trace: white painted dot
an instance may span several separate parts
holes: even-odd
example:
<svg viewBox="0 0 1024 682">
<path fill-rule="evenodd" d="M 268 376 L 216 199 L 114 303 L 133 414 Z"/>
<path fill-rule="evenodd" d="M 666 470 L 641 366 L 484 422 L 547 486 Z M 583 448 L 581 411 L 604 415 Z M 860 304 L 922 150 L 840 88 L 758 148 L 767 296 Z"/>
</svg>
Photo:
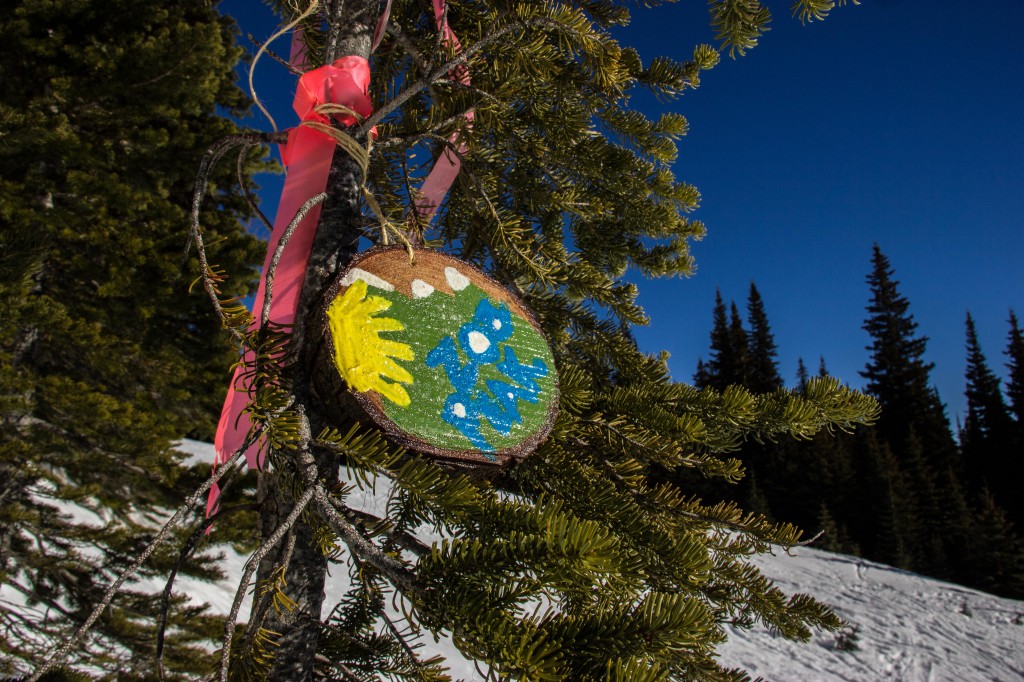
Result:
<svg viewBox="0 0 1024 682">
<path fill-rule="evenodd" d="M 455 403 L 452 407 L 453 412 L 457 417 L 461 418 L 465 418 L 467 414 L 465 406 L 461 403 Z"/>
<path fill-rule="evenodd" d="M 481 354 L 488 350 L 491 344 L 485 335 L 477 331 L 471 331 L 468 335 L 469 344 L 472 351 L 477 354 Z"/>
<path fill-rule="evenodd" d="M 494 319 L 492 323 L 492 327 L 496 330 L 500 330 L 502 326 L 502 324 L 500 320 L 496 319 Z"/>
<path fill-rule="evenodd" d="M 514 393 L 508 391 L 507 396 L 510 399 L 514 399 Z"/>
<path fill-rule="evenodd" d="M 414 279 L 411 283 L 411 289 L 414 300 L 428 297 L 434 292 L 434 287 L 428 283 L 418 279 Z"/>
<path fill-rule="evenodd" d="M 455 291 L 460 291 L 469 286 L 470 280 L 456 269 L 457 268 L 449 266 L 444 269 L 447 284 Z"/>
</svg>

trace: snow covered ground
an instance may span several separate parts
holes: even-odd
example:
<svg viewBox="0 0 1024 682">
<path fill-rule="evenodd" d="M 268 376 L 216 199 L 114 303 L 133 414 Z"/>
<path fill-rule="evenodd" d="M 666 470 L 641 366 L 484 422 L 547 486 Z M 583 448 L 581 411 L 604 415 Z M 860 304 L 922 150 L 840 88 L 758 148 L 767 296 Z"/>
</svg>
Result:
<svg viewBox="0 0 1024 682">
<path fill-rule="evenodd" d="M 853 557 L 803 547 L 788 555 L 780 549 L 775 556 L 759 556 L 753 561 L 787 593 L 804 592 L 832 605 L 857 631 L 848 647 L 839 647 L 835 633 L 817 634 L 809 643 L 794 643 L 776 637 L 764 630 L 732 631 L 726 644 L 720 648 L 721 662 L 729 667 L 740 667 L 771 682 L 805 682 L 890 680 L 904 682 L 1007 682 L 1024 680 L 1024 602 L 1002 598 Z M 179 578 L 177 589 L 207 603 L 218 612 L 227 613 L 237 585 L 229 579 L 216 586 Z M 471 682 L 483 678 L 472 665 L 461 658 L 446 639 L 435 645 L 427 639 L 428 649 L 447 656 L 452 676 Z M 211 446 L 188 441 L 178 448 L 194 456 L 197 461 L 212 462 Z M 346 575 L 331 576 L 325 604 L 332 605 L 345 588 Z M 234 555 L 226 557 L 225 571 L 238 577 L 245 559 Z M 382 507 L 384 501 L 367 494 L 361 505 L 368 511 Z"/>
<path fill-rule="evenodd" d="M 911 682 L 1024 680 L 1024 602 L 1002 598 L 861 559 L 802 547 L 791 557 L 782 552 L 754 560 L 786 593 L 805 592 L 833 606 L 838 614 L 858 629 L 852 651 L 837 648 L 835 634 L 818 634 L 807 644 L 788 642 L 763 631 L 735 632 L 720 650 L 722 661 L 774 682 L 831 680 L 858 681 L 889 680 Z"/>
</svg>

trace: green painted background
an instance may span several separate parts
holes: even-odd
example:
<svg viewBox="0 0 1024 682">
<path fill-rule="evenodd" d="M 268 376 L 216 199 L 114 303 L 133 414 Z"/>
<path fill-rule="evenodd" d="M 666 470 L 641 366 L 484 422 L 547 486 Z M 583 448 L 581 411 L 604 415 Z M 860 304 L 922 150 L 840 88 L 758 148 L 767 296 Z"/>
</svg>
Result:
<svg viewBox="0 0 1024 682">
<path fill-rule="evenodd" d="M 429 368 L 424 364 L 425 357 L 445 336 L 451 336 L 458 347 L 457 333 L 462 325 L 472 320 L 478 304 L 486 295 L 481 289 L 472 284 L 453 296 L 437 291 L 425 298 L 411 299 L 398 292 L 387 292 L 368 285 L 368 294 L 382 297 L 392 302 L 392 307 L 379 315 L 400 320 L 407 327 L 404 331 L 382 333 L 382 337 L 408 344 L 414 349 L 415 361 L 397 361 L 415 377 L 412 384 L 403 384 L 412 400 L 408 407 L 400 407 L 384 397 L 382 401 L 386 416 L 403 430 L 433 445 L 452 450 L 466 450 L 475 449 L 467 438 L 441 418 L 441 412 L 447 398 L 454 390 L 443 367 Z M 518 406 L 522 421 L 505 437 L 490 427 L 486 419 L 482 420 L 481 435 L 498 451 L 517 445 L 536 432 L 544 425 L 552 398 L 556 375 L 554 360 L 546 341 L 527 321 L 512 312 L 514 331 L 511 337 L 499 346 L 512 346 L 521 363 L 530 364 L 535 357 L 543 360 L 549 370 L 548 375 L 537 380 L 541 388 L 538 402 L 534 404 L 519 399 Z M 494 379 L 516 384 L 493 365 L 483 365 L 477 385 L 486 389 L 486 381 Z M 468 358 L 459 346 L 460 361 L 465 364 Z"/>
</svg>

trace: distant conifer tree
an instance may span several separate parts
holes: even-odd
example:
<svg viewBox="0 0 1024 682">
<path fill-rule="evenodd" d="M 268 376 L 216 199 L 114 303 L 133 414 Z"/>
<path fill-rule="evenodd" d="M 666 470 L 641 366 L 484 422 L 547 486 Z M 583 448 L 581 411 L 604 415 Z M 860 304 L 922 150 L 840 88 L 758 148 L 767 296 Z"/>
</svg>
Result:
<svg viewBox="0 0 1024 682">
<path fill-rule="evenodd" d="M 967 359 L 965 376 L 966 382 L 967 413 L 960 436 L 967 474 L 977 488 L 985 485 L 999 504 L 1017 506 L 1019 498 L 1019 481 L 1013 480 L 1012 475 L 1017 469 L 1018 453 L 1014 451 L 1014 424 L 1004 400 L 999 379 L 990 369 L 979 343 L 973 318 L 968 312 L 966 319 L 966 343 Z"/>
<path fill-rule="evenodd" d="M 741 385 L 746 387 L 750 382 L 750 338 L 735 302 L 730 302 L 728 337 L 733 359 L 730 367 L 724 368 L 722 379 L 728 385 Z"/>
<path fill-rule="evenodd" d="M 1008 518 L 996 499 L 987 490 L 983 490 L 976 520 L 967 536 L 964 550 L 974 557 L 968 570 L 965 582 L 982 589 L 1015 599 L 1024 599 L 1024 543 L 1014 529 L 1014 525 Z"/>
<path fill-rule="evenodd" d="M 866 557 L 891 565 L 909 569 L 913 568 L 916 534 L 916 522 L 913 499 L 908 488 L 913 482 L 907 480 L 899 462 L 886 442 L 880 440 L 874 430 L 866 430 L 858 439 L 858 474 L 856 500 L 862 511 L 861 516 L 855 520 L 857 531 L 855 536 L 860 543 Z"/>
<path fill-rule="evenodd" d="M 917 325 L 909 311 L 909 302 L 898 290 L 899 282 L 893 279 L 894 272 L 887 258 L 876 243 L 873 247 L 872 270 L 867 280 L 872 294 L 867 309 L 869 315 L 863 326 L 871 337 L 870 358 L 866 368 L 861 374 L 868 381 L 864 390 L 878 399 L 882 409 L 882 415 L 876 427 L 882 439 L 890 445 L 899 459 L 912 429 L 916 431 L 930 465 L 940 469 L 955 463 L 957 452 L 944 407 L 935 389 L 930 383 L 930 372 L 934 365 L 923 360 L 928 338 L 916 335 Z"/>
<path fill-rule="evenodd" d="M 181 270 L 195 170 L 208 145 L 238 128 L 220 113 L 242 114 L 249 106 L 232 69 L 241 56 L 233 23 L 199 0 L 39 2 L 11 0 L 0 11 L 0 293 L 0 676 L 24 673 L 84 621 L 114 575 L 133 560 L 155 531 L 153 525 L 196 481 L 182 470 L 171 443 L 185 434 L 209 439 L 225 386 L 225 372 L 235 356 L 221 342 L 222 324 L 203 297 L 188 292 L 198 272 Z M 113 601 L 68 664 L 100 675 L 154 679 L 155 622 L 161 606 L 155 596 L 136 586 Z M 224 296 L 243 295 L 252 282 L 261 247 L 242 225 L 253 214 L 242 193 L 234 166 L 216 172 L 217 193 L 207 201 L 211 256 L 231 279 L 223 283 Z M 210 637 L 219 634 L 222 621 L 173 597 L 165 671 L 168 679 L 200 675 L 210 666 Z M 144 574 L 165 576 L 178 551 L 158 552 Z M 208 578 L 219 574 L 208 558 L 190 561 L 184 572 Z M 242 160 L 243 175 L 259 166 Z"/>
<path fill-rule="evenodd" d="M 783 382 L 778 371 L 777 356 L 778 352 L 761 296 L 754 282 L 751 281 L 747 304 L 747 319 L 750 327 L 748 353 L 748 387 L 755 392 L 768 392 L 782 388 Z"/>
<path fill-rule="evenodd" d="M 797 382 L 797 389 L 803 391 L 808 383 L 809 374 L 806 366 L 802 358 L 798 358 L 797 369 L 795 375 Z"/>
<path fill-rule="evenodd" d="M 707 362 L 699 361 L 697 372 L 695 376 L 695 385 L 699 388 L 712 387 L 720 391 L 725 389 L 730 383 L 727 377 L 733 374 L 738 361 L 738 350 L 733 343 L 734 338 L 730 335 L 729 320 L 726 308 L 719 289 L 716 289 L 712 320 L 712 329 L 710 335 L 710 356 Z"/>
<path fill-rule="evenodd" d="M 1008 345 L 1005 353 L 1010 361 L 1007 363 L 1008 373 L 1006 392 L 1009 402 L 1009 406 L 1017 424 L 1018 434 L 1024 436 L 1024 337 L 1018 323 L 1015 313 L 1011 309 L 1009 318 L 1010 330 L 1008 337 Z"/>
</svg>

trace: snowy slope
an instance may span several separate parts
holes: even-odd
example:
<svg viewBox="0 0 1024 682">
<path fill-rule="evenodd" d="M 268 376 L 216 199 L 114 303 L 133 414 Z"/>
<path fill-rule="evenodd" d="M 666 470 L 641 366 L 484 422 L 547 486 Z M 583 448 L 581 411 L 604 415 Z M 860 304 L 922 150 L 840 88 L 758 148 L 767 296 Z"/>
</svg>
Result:
<svg viewBox="0 0 1024 682">
<path fill-rule="evenodd" d="M 853 557 L 803 547 L 788 555 L 780 549 L 775 556 L 758 556 L 753 561 L 787 593 L 804 592 L 832 605 L 841 616 L 858 629 L 852 650 L 838 649 L 835 634 L 816 634 L 809 643 L 795 643 L 774 637 L 766 630 L 730 631 L 729 641 L 720 648 L 721 662 L 728 667 L 740 667 L 771 682 L 875 681 L 926 682 L 954 681 L 971 682 L 1024 680 L 1024 602 L 1005 599 Z M 216 586 L 180 578 L 177 588 L 199 601 L 206 601 L 218 612 L 226 613 L 237 585 L 228 580 Z M 435 645 L 427 637 L 427 649 L 447 656 L 452 676 L 470 681 L 483 679 L 471 664 L 462 659 L 446 639 Z M 179 449 L 192 455 L 196 461 L 211 462 L 213 455 L 211 446 L 187 440 Z M 325 608 L 330 608 L 348 583 L 345 575 L 335 575 L 329 578 Z M 358 505 L 369 511 L 383 512 L 384 500 L 367 493 Z M 235 577 L 240 574 L 245 558 L 229 555 L 224 568 Z"/>
<path fill-rule="evenodd" d="M 783 552 L 754 560 L 786 593 L 805 592 L 833 606 L 841 617 L 858 628 L 856 650 L 837 650 L 835 634 L 818 634 L 806 645 L 775 638 L 764 630 L 734 633 L 720 650 L 722 662 L 776 682 L 791 680 L 846 680 L 851 681 L 896 680 L 910 682 L 1024 680 L 1024 602 L 1000 598 L 858 558 L 801 547 L 792 558 Z"/>
</svg>

